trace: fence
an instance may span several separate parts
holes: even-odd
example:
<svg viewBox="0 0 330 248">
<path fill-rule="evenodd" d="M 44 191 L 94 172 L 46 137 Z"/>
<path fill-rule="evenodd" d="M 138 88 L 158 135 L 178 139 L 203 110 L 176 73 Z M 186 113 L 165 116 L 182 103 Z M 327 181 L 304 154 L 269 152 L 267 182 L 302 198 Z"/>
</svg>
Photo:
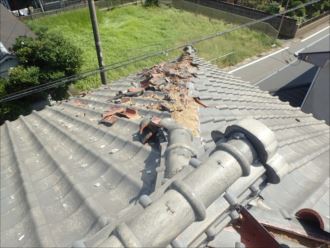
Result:
<svg viewBox="0 0 330 248">
<path fill-rule="evenodd" d="M 110 8 L 118 6 L 122 6 L 130 4 L 137 4 L 141 2 L 142 1 L 130 0 L 100 0 L 95 2 L 96 6 L 100 8 Z"/>
<path fill-rule="evenodd" d="M 187 10 L 192 10 L 196 12 L 202 12 L 207 15 L 212 17 L 212 18 L 216 17 L 216 14 L 219 15 L 224 19 L 230 22 L 243 23 L 247 20 L 254 20 L 264 18 L 270 15 L 261 11 L 246 7 L 220 1 L 221 0 L 177 0 L 172 2 L 175 7 L 183 8 Z M 298 27 L 297 22 L 294 18 L 284 17 L 283 24 L 279 33 L 282 36 L 288 38 L 292 38 L 294 37 Z M 282 16 L 278 16 L 264 22 L 274 27 L 272 29 L 278 30 L 281 22 Z M 262 31 L 267 31 L 267 26 L 261 25 L 257 25 L 253 27 Z M 207 10 L 204 9 L 200 11 L 199 8 L 203 7 L 210 8 Z M 209 9 L 217 10 L 221 12 L 216 12 Z"/>
<path fill-rule="evenodd" d="M 69 11 L 75 9 L 87 7 L 87 0 L 66 0 L 68 1 L 61 0 L 63 1 L 59 1 L 45 2 L 44 0 L 44 12 L 39 8 L 34 10 L 34 11 L 31 15 L 25 16 L 19 16 L 20 19 L 32 19 L 42 17 L 42 16 L 56 14 L 65 11 Z M 120 6 L 128 4 L 136 4 L 140 2 L 141 1 L 131 0 L 100 0 L 95 2 L 96 6 L 100 8 L 111 8 Z"/>
<path fill-rule="evenodd" d="M 214 19 L 224 20 L 229 23 L 244 24 L 252 21 L 253 19 L 243 16 L 236 14 L 231 13 L 211 6 L 206 6 L 205 4 L 201 5 L 192 1 L 178 0 L 172 2 L 175 8 L 181 9 L 195 13 L 204 15 Z M 261 22 L 249 27 L 255 30 L 260 31 L 268 35 L 268 36 L 276 38 L 278 34 L 278 31 L 268 23 Z"/>
</svg>

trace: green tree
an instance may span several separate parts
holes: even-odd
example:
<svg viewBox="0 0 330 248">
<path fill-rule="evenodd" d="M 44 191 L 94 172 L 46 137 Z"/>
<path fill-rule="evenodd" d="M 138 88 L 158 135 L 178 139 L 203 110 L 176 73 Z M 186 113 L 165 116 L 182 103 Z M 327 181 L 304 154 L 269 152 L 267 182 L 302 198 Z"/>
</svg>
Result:
<svg viewBox="0 0 330 248">
<path fill-rule="evenodd" d="M 269 3 L 263 3 L 258 5 L 257 8 L 258 9 L 270 14 L 275 14 L 279 13 L 280 8 L 280 4 L 277 2 L 273 1 Z"/>
<path fill-rule="evenodd" d="M 1 97 L 7 94 L 6 91 L 5 87 L 6 87 L 7 82 L 6 78 L 2 77 L 0 77 L 0 97 Z"/>
<path fill-rule="evenodd" d="M 145 0 L 144 2 L 144 6 L 158 6 L 159 5 L 159 1 L 157 0 Z"/>
<path fill-rule="evenodd" d="M 82 64 L 82 57 L 80 49 L 73 45 L 65 39 L 60 35 L 56 33 L 40 32 L 38 38 L 34 39 L 26 37 L 22 37 L 18 38 L 12 49 L 18 59 L 20 64 L 27 66 L 33 65 L 39 67 L 41 72 L 48 73 L 59 72 L 63 72 L 64 76 L 69 76 L 74 74 L 78 72 Z"/>
<path fill-rule="evenodd" d="M 39 84 L 39 75 L 40 71 L 38 67 L 34 66 L 26 67 L 20 65 L 14 68 L 12 68 L 9 72 L 9 78 L 8 82 L 5 86 L 5 89 L 7 93 L 11 93 L 19 91 Z"/>
<path fill-rule="evenodd" d="M 82 53 L 80 49 L 73 45 L 59 34 L 57 33 L 51 33 L 44 30 L 37 31 L 38 37 L 35 39 L 27 37 L 19 37 L 16 41 L 12 48 L 12 50 L 17 57 L 21 67 L 9 75 L 9 79 L 8 92 L 14 92 L 29 87 L 27 86 L 38 85 L 65 77 L 76 74 L 80 69 L 82 65 Z M 51 95 L 57 99 L 64 97 L 68 85 L 64 85 L 48 91 Z M 28 83 L 26 79 L 28 73 L 34 73 L 30 82 Z M 11 79 L 13 76 L 15 80 Z"/>
<path fill-rule="evenodd" d="M 37 38 L 21 37 L 17 38 L 15 43 L 12 48 L 12 52 L 16 55 L 19 65 L 9 71 L 8 79 L 0 79 L 0 96 L 16 92 L 35 86 L 41 85 L 45 83 L 65 77 L 74 75 L 78 73 L 82 65 L 82 51 L 57 33 L 51 33 L 40 29 L 37 33 Z M 29 105 L 34 101 L 44 97 L 48 94 L 51 94 L 53 98 L 57 100 L 61 99 L 65 96 L 69 85 L 66 84 L 50 90 L 20 99 L 20 100 L 0 105 L 1 122 L 5 119 L 14 119 L 20 114 L 25 114 L 30 110 Z"/>
</svg>

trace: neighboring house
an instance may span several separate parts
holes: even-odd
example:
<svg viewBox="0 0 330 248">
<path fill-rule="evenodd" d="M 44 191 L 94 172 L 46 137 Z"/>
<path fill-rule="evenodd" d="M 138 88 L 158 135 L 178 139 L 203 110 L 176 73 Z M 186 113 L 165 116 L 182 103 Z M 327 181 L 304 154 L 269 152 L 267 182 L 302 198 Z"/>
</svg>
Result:
<svg viewBox="0 0 330 248">
<path fill-rule="evenodd" d="M 18 63 L 17 58 L 13 55 L 3 46 L 2 42 L 0 42 L 0 77 L 6 77 L 8 76 L 8 72 L 10 68 L 15 67 Z"/>
<path fill-rule="evenodd" d="M 35 37 L 35 34 L 22 22 L 10 12 L 7 8 L 0 4 L 0 76 L 3 77 L 7 76 L 8 70 L 12 67 L 16 66 L 18 62 L 15 56 L 11 54 L 8 50 L 12 47 L 16 40 L 19 36 L 24 36 Z"/>
<path fill-rule="evenodd" d="M 307 113 L 311 113 L 318 119 L 324 120 L 328 123 L 330 123 L 330 76 L 330 50 L 326 51 L 314 51 L 307 49 L 302 53 L 298 54 L 298 59 L 309 63 L 314 65 L 318 67 L 317 72 L 311 84 L 305 97 L 301 107 L 303 111 Z"/>
<path fill-rule="evenodd" d="M 0 4 L 1 3 L 7 8 L 12 11 L 15 15 L 19 16 L 20 15 L 28 15 L 35 10 L 39 12 L 49 11 L 58 9 L 72 5 L 79 4 L 84 2 L 86 1 L 80 0 L 0 0 Z"/>
<path fill-rule="evenodd" d="M 279 97 L 283 101 L 288 101 L 292 106 L 303 108 L 303 111 L 311 113 L 320 111 L 324 114 L 316 114 L 314 117 L 329 121 L 328 112 L 329 114 L 328 102 L 329 90 L 323 89 L 323 94 L 318 95 L 318 100 L 323 99 L 324 103 L 318 103 L 318 110 L 315 109 L 312 111 L 311 107 L 303 107 L 304 100 L 306 99 L 306 95 L 319 71 L 320 66 L 315 61 L 311 62 L 297 55 L 298 59 L 290 62 L 290 63 L 272 74 L 258 83 L 259 88 L 262 90 L 267 91 L 274 95 Z M 300 51 L 300 54 L 312 54 L 320 52 L 323 54 L 323 60 L 327 59 L 327 54 L 330 49 L 330 40 L 329 35 L 320 39 Z M 325 77 L 328 71 L 329 74 L 328 66 L 324 60 L 322 74 L 323 72 Z M 320 105 L 323 105 L 322 111 Z M 316 60 L 320 58 L 318 55 Z M 311 55 L 315 58 L 315 55 Z"/>
<path fill-rule="evenodd" d="M 33 6 L 31 5 L 35 4 L 36 0 L 0 0 L 0 4 L 1 3 L 8 9 L 12 11 L 26 8 L 28 6 Z"/>
<path fill-rule="evenodd" d="M 22 22 L 16 17 L 5 7 L 1 4 L 0 5 L 0 40 L 5 48 L 9 50 L 15 42 L 16 38 L 20 36 L 36 37 L 35 36 L 35 34 Z"/>
<path fill-rule="evenodd" d="M 191 53 L 174 62 L 157 65 L 151 69 L 119 80 L 80 97 L 72 98 L 0 126 L 1 140 L 1 247 L 230 247 L 293 247 L 302 246 L 325 247 L 330 244 L 329 201 L 329 126 L 314 117 L 223 71 Z M 176 122 L 167 118 L 172 117 Z"/>
</svg>

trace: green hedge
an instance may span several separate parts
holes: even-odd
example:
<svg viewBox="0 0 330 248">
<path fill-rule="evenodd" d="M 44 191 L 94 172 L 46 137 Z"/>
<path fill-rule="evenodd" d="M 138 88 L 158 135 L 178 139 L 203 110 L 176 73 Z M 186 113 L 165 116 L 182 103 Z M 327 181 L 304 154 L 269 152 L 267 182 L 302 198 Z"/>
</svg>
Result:
<svg viewBox="0 0 330 248">
<path fill-rule="evenodd" d="M 8 78 L 0 78 L 0 96 L 20 91 L 31 87 L 36 86 L 59 79 L 63 77 L 70 76 L 78 73 L 83 63 L 82 55 L 82 51 L 58 33 L 52 32 L 48 32 L 44 29 L 37 32 L 37 38 L 25 37 L 18 37 L 12 48 L 12 52 L 16 55 L 19 63 L 17 67 L 10 69 L 8 73 Z M 15 119 L 19 114 L 26 113 L 30 110 L 30 104 L 35 101 L 45 97 L 49 94 L 56 100 L 63 99 L 66 95 L 68 85 L 66 84 L 47 91 L 23 98 L 23 99 L 6 104 L 1 104 L 0 109 L 0 123 L 7 119 Z"/>
</svg>

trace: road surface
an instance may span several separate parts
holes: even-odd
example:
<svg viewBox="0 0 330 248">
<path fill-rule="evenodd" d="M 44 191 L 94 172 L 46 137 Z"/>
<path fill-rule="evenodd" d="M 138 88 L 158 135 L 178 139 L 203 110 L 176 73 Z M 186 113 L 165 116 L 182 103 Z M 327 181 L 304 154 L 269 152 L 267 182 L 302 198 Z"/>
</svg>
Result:
<svg viewBox="0 0 330 248">
<path fill-rule="evenodd" d="M 303 51 L 307 47 L 311 46 L 319 42 L 324 43 L 323 40 L 325 39 L 329 39 L 330 26 L 327 23 L 326 26 L 320 26 L 318 30 L 314 31 L 314 33 L 309 33 L 300 39 L 295 39 L 286 43 L 284 47 L 270 54 L 263 57 L 257 59 L 253 61 L 239 66 L 228 72 L 245 80 L 248 81 L 252 84 L 257 85 L 264 79 L 288 66 L 289 63 L 293 65 L 298 62 L 293 54 Z"/>
</svg>

